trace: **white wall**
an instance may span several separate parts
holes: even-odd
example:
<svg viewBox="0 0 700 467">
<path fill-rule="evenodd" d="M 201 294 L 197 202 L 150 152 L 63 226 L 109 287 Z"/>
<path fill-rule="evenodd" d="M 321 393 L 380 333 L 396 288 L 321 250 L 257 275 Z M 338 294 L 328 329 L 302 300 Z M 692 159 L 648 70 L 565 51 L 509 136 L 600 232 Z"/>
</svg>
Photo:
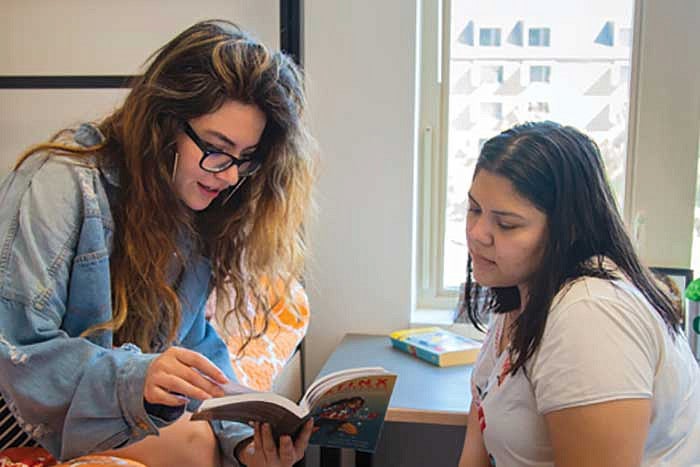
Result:
<svg viewBox="0 0 700 467">
<path fill-rule="evenodd" d="M 87 0 L 2 0 L 2 13 L 0 17 L 0 75 L 14 76 L 31 75 L 136 75 L 149 55 L 182 30 L 199 20 L 223 17 L 236 22 L 273 48 L 279 48 L 279 0 L 167 0 L 154 1 L 124 0 L 116 2 L 98 2 Z M 8 173 L 21 152 L 30 145 L 45 140 L 59 129 L 103 116 L 119 105 L 127 91 L 122 89 L 56 90 L 0 90 L 0 180 Z"/>
<path fill-rule="evenodd" d="M 128 90 L 124 89 L 1 89 L 0 94 L 0 180 L 10 172 L 20 154 L 24 152 L 30 145 L 47 140 L 56 132 L 63 128 L 75 126 L 83 122 L 97 120 L 117 107 L 125 97 Z"/>
<path fill-rule="evenodd" d="M 313 378 L 335 346 L 346 332 L 385 333 L 408 325 L 411 308 L 412 272 L 412 233 L 414 149 L 414 109 L 416 26 L 415 0 L 365 0 L 345 1 L 305 0 L 304 51 L 313 132 L 321 147 L 321 172 L 317 191 L 318 215 L 310 230 L 311 257 L 307 279 L 312 315 L 307 344 L 307 377 Z"/>
<path fill-rule="evenodd" d="M 307 0 L 305 4 L 305 53 L 312 128 L 323 150 L 318 196 L 319 215 L 310 229 L 312 253 L 307 281 L 313 315 L 308 342 L 308 373 L 312 378 L 345 332 L 385 332 L 408 325 L 411 306 L 411 256 L 413 195 L 415 52 L 415 1 L 391 0 L 376 2 L 371 0 L 347 1 Z M 181 29 L 201 18 L 220 17 L 231 19 L 252 30 L 269 45 L 279 47 L 279 0 L 140 1 L 96 2 L 85 0 L 3 0 L 0 18 L 0 75 L 55 74 L 133 74 L 152 51 Z M 0 176 L 4 175 L 23 147 L 43 139 L 57 129 L 87 118 L 95 118 L 113 108 L 124 94 L 119 90 L 0 90 Z"/>
<path fill-rule="evenodd" d="M 279 0 L 147 0 L 94 1 L 86 0 L 2 0 L 2 13 L 0 17 L 0 74 L 7 75 L 60 74 L 75 75 L 94 74 L 99 75 L 122 74 L 135 74 L 149 55 L 179 32 L 199 20 L 221 18 L 237 22 L 272 47 L 279 47 Z"/>
<path fill-rule="evenodd" d="M 334 347 L 346 332 L 383 333 L 408 325 L 412 302 L 412 240 L 414 134 L 413 130 L 416 2 L 398 0 L 337 2 L 306 0 L 304 48 L 313 131 L 322 146 L 322 168 L 318 192 L 319 216 L 310 230 L 313 256 L 309 268 L 308 287 L 313 311 L 308 342 L 307 376 L 312 379 Z M 639 70 L 636 113 L 636 124 L 630 128 L 630 147 L 635 154 L 631 160 L 625 206 L 627 218 L 645 222 L 638 231 L 640 253 L 648 265 L 682 267 L 689 265 L 700 119 L 700 62 L 691 35 L 700 23 L 700 3 L 696 0 L 675 0 L 671 2 L 637 0 L 642 29 L 637 38 L 635 63 Z"/>
<path fill-rule="evenodd" d="M 638 0 L 637 4 L 641 15 L 641 33 L 637 39 L 640 45 L 635 59 L 639 70 L 632 83 L 638 82 L 636 107 L 630 111 L 638 114 L 634 124 L 630 129 L 630 162 L 627 180 L 634 180 L 626 189 L 625 211 L 633 231 L 637 230 L 639 252 L 645 262 L 652 266 L 690 267 L 698 154 L 698 129 L 700 125 L 700 60 L 697 49 L 700 20 L 700 3 L 696 0 L 676 0 L 668 2 L 659 2 L 655 0 Z"/>
</svg>

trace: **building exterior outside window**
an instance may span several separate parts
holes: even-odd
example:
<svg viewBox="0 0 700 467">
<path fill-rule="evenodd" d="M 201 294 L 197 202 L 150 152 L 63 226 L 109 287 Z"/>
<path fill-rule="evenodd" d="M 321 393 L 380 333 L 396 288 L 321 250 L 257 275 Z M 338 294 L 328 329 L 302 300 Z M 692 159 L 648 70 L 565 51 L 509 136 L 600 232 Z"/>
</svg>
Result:
<svg viewBox="0 0 700 467">
<path fill-rule="evenodd" d="M 548 119 L 571 125 L 589 134 L 599 147 L 624 220 L 643 261 L 652 266 L 685 268 L 691 265 L 700 277 L 700 193 L 692 210 L 694 187 L 699 178 L 700 126 L 686 123 L 700 121 L 700 61 L 692 46 L 700 42 L 700 14 L 696 0 L 661 2 L 653 0 L 491 0 L 429 0 L 420 3 L 420 94 L 418 148 L 420 177 L 416 271 L 416 311 L 454 310 L 459 285 L 464 279 L 466 261 L 465 226 L 466 198 L 475 163 L 485 140 L 520 122 Z M 549 46 L 530 46 L 530 29 L 549 29 Z M 499 46 L 480 46 L 481 29 L 500 30 Z M 502 67 L 502 82 L 484 76 L 487 67 Z M 540 32 L 532 42 L 543 43 Z"/>
<path fill-rule="evenodd" d="M 530 66 L 530 83 L 549 83 L 551 74 L 551 66 L 535 65 Z"/>
<path fill-rule="evenodd" d="M 550 28 L 530 28 L 528 36 L 528 45 L 531 46 L 550 47 Z"/>
<path fill-rule="evenodd" d="M 498 28 L 481 28 L 479 31 L 479 45 L 484 46 L 501 46 L 501 30 Z"/>
<path fill-rule="evenodd" d="M 521 122 L 548 119 L 573 125 L 589 134 L 600 146 L 619 204 L 623 205 L 629 101 L 630 38 L 608 45 L 608 28 L 613 38 L 616 26 L 631 36 L 633 21 L 633 0 L 592 0 L 584 5 L 576 0 L 523 2 L 519 0 L 495 0 L 491 2 L 472 0 L 453 0 L 451 6 L 451 39 L 449 51 L 449 90 L 445 149 L 447 166 L 444 200 L 442 247 L 442 288 L 455 290 L 463 280 L 466 255 L 464 227 L 468 185 L 482 142 L 503 130 Z M 470 45 L 467 39 L 473 30 L 478 31 L 478 46 Z"/>
<path fill-rule="evenodd" d="M 481 68 L 481 84 L 499 84 L 503 82 L 503 66 L 488 65 Z"/>
</svg>

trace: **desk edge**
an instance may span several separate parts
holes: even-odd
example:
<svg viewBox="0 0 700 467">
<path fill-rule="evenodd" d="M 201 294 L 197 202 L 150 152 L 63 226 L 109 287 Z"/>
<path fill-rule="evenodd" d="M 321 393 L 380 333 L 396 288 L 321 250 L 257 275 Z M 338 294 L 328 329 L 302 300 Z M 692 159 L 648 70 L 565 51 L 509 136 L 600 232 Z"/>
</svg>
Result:
<svg viewBox="0 0 700 467">
<path fill-rule="evenodd" d="M 386 421 L 443 425 L 462 426 L 467 426 L 468 412 L 442 411 L 430 411 L 404 408 L 390 407 L 387 412 Z"/>
</svg>

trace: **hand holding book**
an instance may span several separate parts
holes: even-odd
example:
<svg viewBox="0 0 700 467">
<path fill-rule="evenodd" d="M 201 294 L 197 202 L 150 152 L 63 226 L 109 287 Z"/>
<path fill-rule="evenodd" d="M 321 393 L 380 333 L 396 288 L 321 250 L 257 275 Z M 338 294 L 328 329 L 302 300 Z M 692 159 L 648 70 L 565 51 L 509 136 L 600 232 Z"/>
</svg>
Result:
<svg viewBox="0 0 700 467">
<path fill-rule="evenodd" d="M 167 349 L 152 361 L 146 372 L 143 393 L 145 402 L 152 404 L 157 404 L 174 407 L 183 405 L 190 399 L 202 399 L 223 395 L 221 385 L 228 382 L 227 376 L 208 359 L 199 353 L 186 348 L 174 346 Z M 192 378 L 192 370 L 195 370 L 195 374 Z"/>
<path fill-rule="evenodd" d="M 311 436 L 313 427 L 313 422 L 309 419 L 295 439 L 287 435 L 279 437 L 279 442 L 273 437 L 272 430 L 269 424 L 265 424 L 257 422 L 253 423 L 254 435 L 250 441 L 237 448 L 236 457 L 239 462 L 247 466 L 262 465 L 292 465 L 303 458 Z M 267 448 L 274 445 L 274 449 Z"/>
</svg>

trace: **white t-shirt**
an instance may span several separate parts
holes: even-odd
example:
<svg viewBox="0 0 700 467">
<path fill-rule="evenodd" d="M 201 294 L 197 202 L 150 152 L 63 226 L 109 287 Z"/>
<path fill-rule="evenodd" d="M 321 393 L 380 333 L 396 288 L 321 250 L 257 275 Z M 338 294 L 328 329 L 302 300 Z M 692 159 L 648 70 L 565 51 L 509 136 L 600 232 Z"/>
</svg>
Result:
<svg viewBox="0 0 700 467">
<path fill-rule="evenodd" d="M 675 467 L 700 466 L 700 368 L 692 355 L 686 337 L 678 335 L 673 339 L 661 317 L 637 289 L 626 281 L 583 278 L 564 290 L 553 302 L 539 349 L 526 365 L 527 375 L 520 369 L 515 376 L 507 375 L 510 363 L 508 350 L 499 355 L 497 346 L 504 322 L 504 315 L 495 315 L 472 375 L 472 393 L 477 406 L 485 445 L 493 464 L 499 467 L 522 466 L 553 466 L 553 453 L 543 415 L 554 410 L 627 398 L 651 398 L 652 416 L 644 451 L 643 466 L 664 466 Z"/>
</svg>

